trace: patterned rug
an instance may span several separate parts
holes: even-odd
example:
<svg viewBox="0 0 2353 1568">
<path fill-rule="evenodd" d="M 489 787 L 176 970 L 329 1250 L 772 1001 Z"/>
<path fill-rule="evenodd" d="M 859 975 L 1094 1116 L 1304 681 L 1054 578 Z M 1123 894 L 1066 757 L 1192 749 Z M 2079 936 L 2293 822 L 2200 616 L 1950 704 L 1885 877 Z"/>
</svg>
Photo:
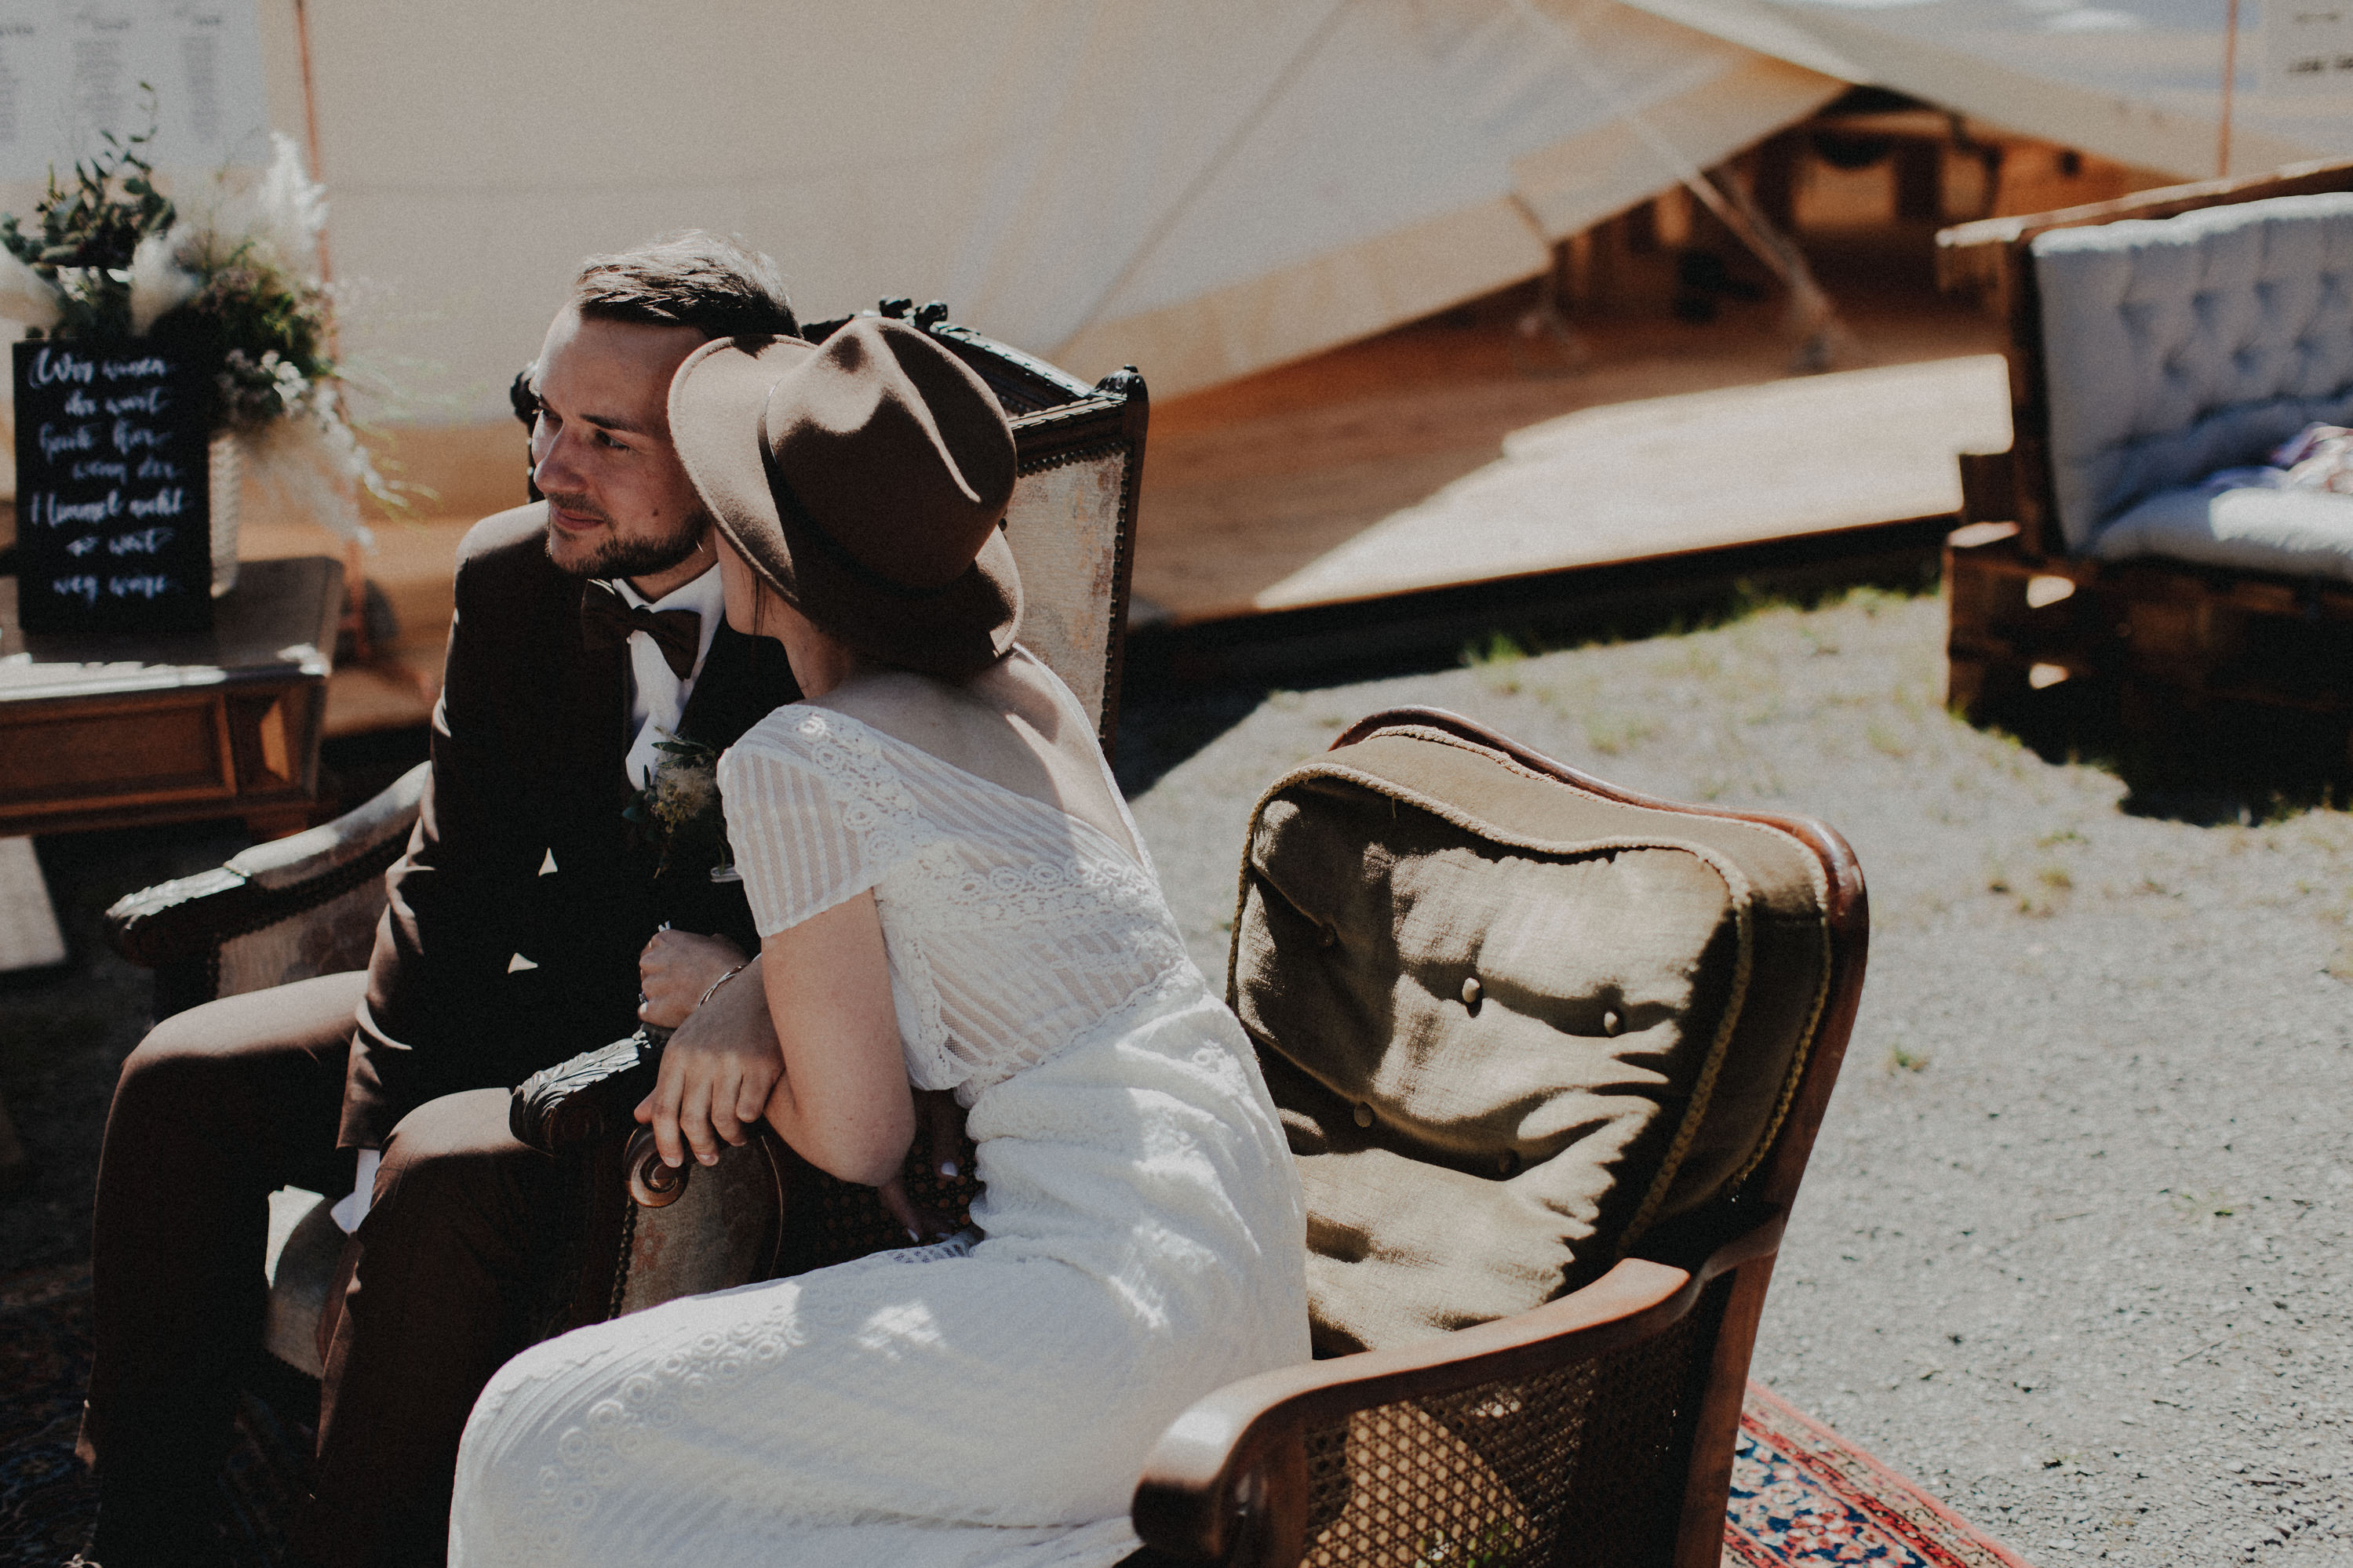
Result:
<svg viewBox="0 0 2353 1568">
<path fill-rule="evenodd" d="M 1977 1531 L 1912 1483 L 1753 1383 L 1744 1410 L 1725 1534 L 1724 1568 L 1801 1568 L 1820 1564 L 1871 1564 L 1874 1568 L 2029 1568 L 2020 1558 Z M 63 1268 L 0 1279 L 0 1568 L 57 1568 L 83 1544 L 94 1508 L 94 1486 L 72 1450 L 90 1364 L 89 1279 L 84 1268 Z M 259 1400 L 245 1400 L 222 1486 L 224 1544 L 233 1568 L 272 1568 L 301 1489 L 310 1433 L 280 1420 Z"/>
<path fill-rule="evenodd" d="M 0 1281 L 0 1568 L 56 1568 L 77 1552 L 86 1539 L 96 1507 L 96 1486 L 73 1451 L 90 1359 L 89 1274 L 84 1267 L 24 1273 Z M 250 1397 L 241 1400 L 232 1447 L 221 1479 L 221 1541 L 229 1568 L 272 1568 L 283 1550 L 283 1528 L 302 1491 L 309 1432 L 281 1420 L 270 1406 Z"/>
<path fill-rule="evenodd" d="M 1868 1563 L 1876 1568 L 2029 1568 L 2022 1559 L 1978 1531 L 1899 1474 L 1752 1381 L 1746 1392 L 1736 1455 L 1723 1559 L 1724 1568 L 1779 1568 L 1783 1565 Z"/>
</svg>

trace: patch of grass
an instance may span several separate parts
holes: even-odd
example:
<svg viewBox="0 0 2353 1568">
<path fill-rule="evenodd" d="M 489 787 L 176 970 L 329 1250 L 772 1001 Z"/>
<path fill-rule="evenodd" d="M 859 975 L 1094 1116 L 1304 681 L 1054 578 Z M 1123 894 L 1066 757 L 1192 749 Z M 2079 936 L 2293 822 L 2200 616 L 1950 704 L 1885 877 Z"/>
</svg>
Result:
<svg viewBox="0 0 2353 1568">
<path fill-rule="evenodd" d="M 2084 844 L 2089 841 L 2075 827 L 2071 826 L 2041 836 L 2037 842 L 2039 847 L 2052 848 L 2063 844 Z"/>
<path fill-rule="evenodd" d="M 1866 724 L 1865 739 L 1873 748 L 1892 758 L 1902 759 L 1909 754 L 1910 747 L 1908 742 L 1890 726 L 1882 721 L 1874 720 Z"/>
<path fill-rule="evenodd" d="M 1657 724 L 1649 719 L 1606 710 L 1598 710 L 1585 715 L 1583 725 L 1587 740 L 1595 750 L 1608 755 L 1617 755 L 1655 735 L 1659 730 Z"/>
<path fill-rule="evenodd" d="M 1918 1073 L 1924 1071 L 1930 1066 L 1932 1058 L 1926 1055 L 1914 1054 L 1899 1045 L 1891 1048 L 1887 1065 L 1888 1071 L 1892 1074 L 1897 1071 Z"/>
<path fill-rule="evenodd" d="M 1479 673 L 1484 684 L 1504 696 L 1515 694 L 1522 689 L 1517 667 L 1543 649 L 1499 628 L 1464 646 L 1461 655 L 1462 664 Z"/>
</svg>

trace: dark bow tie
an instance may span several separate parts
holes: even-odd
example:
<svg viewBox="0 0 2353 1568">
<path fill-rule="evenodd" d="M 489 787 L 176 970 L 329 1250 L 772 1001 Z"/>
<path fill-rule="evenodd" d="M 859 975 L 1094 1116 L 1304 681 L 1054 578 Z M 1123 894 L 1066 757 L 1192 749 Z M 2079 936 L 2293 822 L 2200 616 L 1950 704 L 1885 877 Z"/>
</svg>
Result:
<svg viewBox="0 0 2353 1568">
<path fill-rule="evenodd" d="M 676 678 L 684 682 L 692 673 L 701 641 L 702 617 L 698 612 L 685 609 L 656 611 L 626 604 L 617 592 L 602 584 L 592 584 L 584 596 L 582 607 L 583 641 L 589 649 L 601 651 L 620 648 L 633 633 L 643 632 L 651 638 Z"/>
</svg>

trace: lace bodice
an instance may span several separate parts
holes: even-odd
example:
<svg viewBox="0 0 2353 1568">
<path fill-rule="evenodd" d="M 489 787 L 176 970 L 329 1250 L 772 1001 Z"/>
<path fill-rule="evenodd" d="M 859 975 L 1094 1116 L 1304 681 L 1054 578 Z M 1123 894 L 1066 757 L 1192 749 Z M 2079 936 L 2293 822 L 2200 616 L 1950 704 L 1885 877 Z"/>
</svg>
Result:
<svg viewBox="0 0 2353 1568">
<path fill-rule="evenodd" d="M 965 772 L 853 717 L 799 703 L 777 710 L 745 732 L 719 763 L 731 842 L 761 934 L 775 934 L 871 888 L 882 919 L 895 1005 L 911 1079 L 921 1089 L 955 1089 L 962 1103 L 1115 1017 L 1138 998 L 1197 975 L 1123 804 L 1122 817 L 1136 852 L 1058 808 Z"/>
</svg>

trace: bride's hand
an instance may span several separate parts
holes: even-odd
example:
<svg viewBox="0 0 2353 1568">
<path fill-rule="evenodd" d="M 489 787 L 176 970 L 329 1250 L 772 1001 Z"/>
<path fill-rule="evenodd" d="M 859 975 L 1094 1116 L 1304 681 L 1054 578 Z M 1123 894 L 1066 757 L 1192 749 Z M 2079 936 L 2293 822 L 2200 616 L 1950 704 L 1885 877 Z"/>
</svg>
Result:
<svg viewBox="0 0 2353 1568">
<path fill-rule="evenodd" d="M 683 1163 L 686 1147 L 706 1166 L 717 1161 L 720 1142 L 742 1146 L 783 1074 L 782 1053 L 773 1027 L 756 960 L 687 1016 L 665 1047 L 655 1089 L 635 1110 L 635 1120 L 651 1126 L 660 1156 L 673 1168 Z"/>
<path fill-rule="evenodd" d="M 656 932 L 640 954 L 641 1003 L 638 1014 L 640 1022 L 659 1027 L 676 1027 L 690 1016 L 704 992 L 729 969 L 744 962 L 745 954 L 726 938 L 664 929 Z"/>
</svg>

